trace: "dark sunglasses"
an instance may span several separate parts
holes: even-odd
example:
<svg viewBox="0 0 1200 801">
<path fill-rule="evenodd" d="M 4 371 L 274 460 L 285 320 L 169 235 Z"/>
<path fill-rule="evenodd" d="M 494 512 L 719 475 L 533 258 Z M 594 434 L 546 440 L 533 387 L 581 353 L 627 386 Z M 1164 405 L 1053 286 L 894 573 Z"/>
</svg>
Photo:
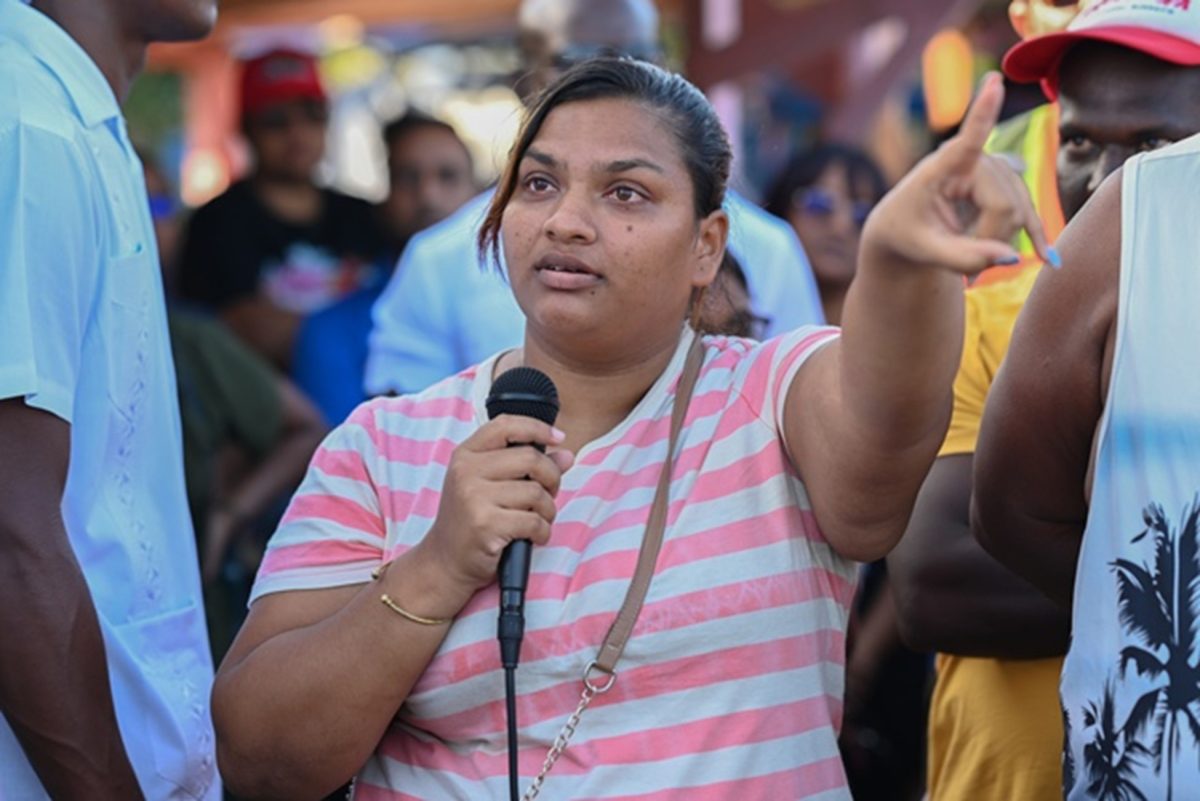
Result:
<svg viewBox="0 0 1200 801">
<path fill-rule="evenodd" d="M 253 124 L 260 128 L 273 131 L 280 131 L 298 123 L 314 125 L 327 123 L 329 118 L 329 112 L 326 104 L 315 101 L 305 101 L 283 105 L 279 105 L 268 108 L 255 115 L 252 119 Z"/>
<path fill-rule="evenodd" d="M 802 212 L 811 216 L 821 218 L 828 218 L 838 210 L 839 200 L 832 192 L 816 187 L 811 187 L 799 190 L 793 195 L 793 205 Z M 850 201 L 850 213 L 855 225 L 861 228 L 865 223 L 873 208 L 873 204 L 859 201 Z"/>
</svg>

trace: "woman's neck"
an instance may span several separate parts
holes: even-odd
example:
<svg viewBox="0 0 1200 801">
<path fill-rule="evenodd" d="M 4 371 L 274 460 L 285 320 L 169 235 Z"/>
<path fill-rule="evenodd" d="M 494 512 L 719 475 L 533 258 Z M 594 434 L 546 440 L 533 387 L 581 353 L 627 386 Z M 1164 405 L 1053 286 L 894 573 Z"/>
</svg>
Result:
<svg viewBox="0 0 1200 801">
<path fill-rule="evenodd" d="M 554 381 L 560 399 L 560 412 L 556 426 L 567 434 L 564 447 L 576 453 L 585 445 L 609 432 L 624 420 L 637 405 L 666 369 L 677 349 L 680 339 L 678 334 L 624 354 L 622 359 L 599 363 L 572 356 L 559 348 L 548 346 L 527 329 L 523 351 L 510 353 L 497 364 L 497 374 L 522 364 L 543 371 Z"/>
</svg>

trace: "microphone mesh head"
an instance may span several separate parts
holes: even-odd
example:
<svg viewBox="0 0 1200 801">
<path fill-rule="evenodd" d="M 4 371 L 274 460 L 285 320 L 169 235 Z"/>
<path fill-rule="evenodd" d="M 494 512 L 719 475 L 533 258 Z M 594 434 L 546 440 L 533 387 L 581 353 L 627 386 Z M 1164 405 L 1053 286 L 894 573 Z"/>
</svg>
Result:
<svg viewBox="0 0 1200 801">
<path fill-rule="evenodd" d="M 489 419 L 505 414 L 528 416 L 552 425 L 556 420 L 559 409 L 558 393 L 551 379 L 539 370 L 529 367 L 518 367 L 501 374 L 494 382 L 486 402 Z"/>
</svg>

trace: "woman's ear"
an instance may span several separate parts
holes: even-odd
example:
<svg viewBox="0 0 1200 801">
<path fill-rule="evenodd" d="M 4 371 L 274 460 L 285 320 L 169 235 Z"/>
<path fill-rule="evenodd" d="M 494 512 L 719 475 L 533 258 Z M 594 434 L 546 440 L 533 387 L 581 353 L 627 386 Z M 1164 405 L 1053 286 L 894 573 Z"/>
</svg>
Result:
<svg viewBox="0 0 1200 801">
<path fill-rule="evenodd" d="M 724 210 L 718 208 L 700 221 L 694 250 L 695 260 L 695 269 L 692 279 L 693 286 L 707 286 L 713 282 L 721 265 L 727 244 L 729 229 L 729 218 Z"/>
</svg>

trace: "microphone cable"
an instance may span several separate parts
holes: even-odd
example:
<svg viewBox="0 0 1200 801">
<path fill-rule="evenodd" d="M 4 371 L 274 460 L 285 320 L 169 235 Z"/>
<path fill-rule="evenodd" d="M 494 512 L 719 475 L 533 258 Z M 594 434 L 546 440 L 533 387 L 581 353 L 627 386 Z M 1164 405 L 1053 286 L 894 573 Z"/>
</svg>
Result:
<svg viewBox="0 0 1200 801">
<path fill-rule="evenodd" d="M 511 801 L 520 801 L 519 779 L 518 734 L 516 704 L 515 671 L 516 665 L 504 667 L 505 679 L 508 759 L 509 781 L 509 792 Z"/>
<path fill-rule="evenodd" d="M 499 565 L 498 580 L 500 592 L 497 634 L 505 680 L 509 781 L 510 801 L 520 801 L 519 782 L 519 750 L 515 677 L 524 630 L 524 604 L 530 566 L 532 545 L 528 540 L 518 539 L 505 546 Z M 505 414 L 533 417 L 551 425 L 555 422 L 559 409 L 557 390 L 550 378 L 534 368 L 520 367 L 505 372 L 495 380 L 485 404 L 489 419 Z M 511 448 L 522 443 L 511 443 Z"/>
</svg>

